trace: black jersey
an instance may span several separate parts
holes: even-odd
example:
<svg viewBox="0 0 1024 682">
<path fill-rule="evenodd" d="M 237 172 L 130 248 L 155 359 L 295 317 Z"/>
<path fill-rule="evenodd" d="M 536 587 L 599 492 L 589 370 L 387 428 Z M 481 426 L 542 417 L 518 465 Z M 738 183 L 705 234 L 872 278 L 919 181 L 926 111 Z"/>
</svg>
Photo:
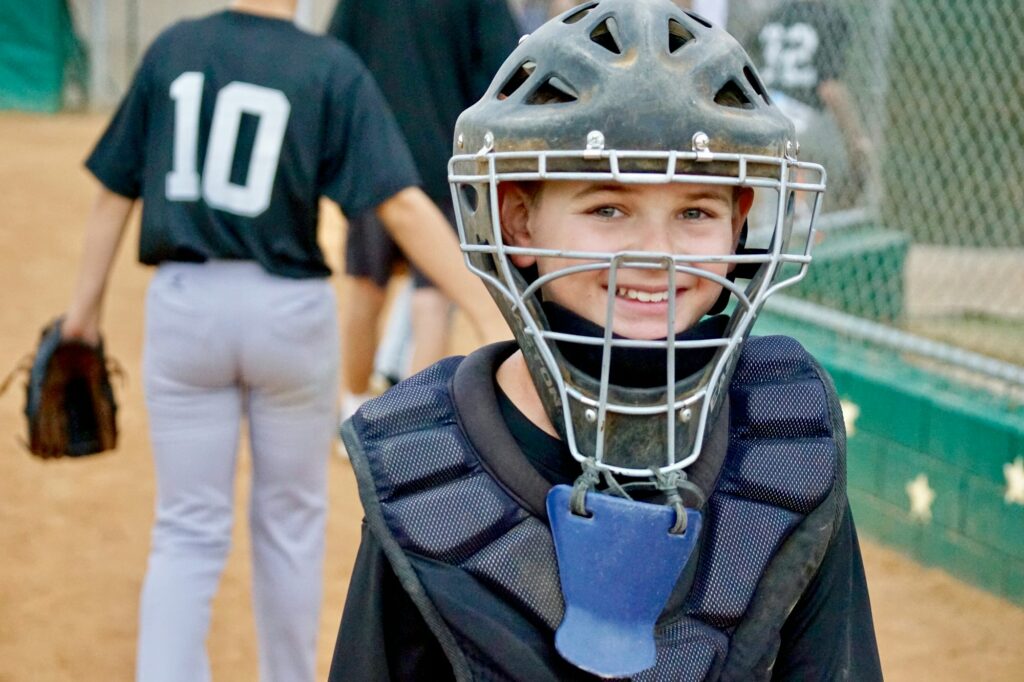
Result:
<svg viewBox="0 0 1024 682">
<path fill-rule="evenodd" d="M 423 179 L 425 192 L 439 203 L 451 198 L 447 181 L 447 162 L 451 155 L 453 130 L 458 115 L 481 97 L 504 60 L 516 46 L 518 35 L 517 27 L 505 0 L 340 0 L 327 32 L 348 44 L 363 60 L 380 86 L 405 136 Z"/>
<path fill-rule="evenodd" d="M 356 55 L 333 39 L 302 32 L 291 21 L 227 10 L 204 18 L 180 22 L 162 33 L 148 50 L 117 113 L 85 165 L 109 189 L 124 196 L 144 199 L 139 259 L 149 265 L 171 260 L 200 262 L 210 259 L 256 260 L 270 273 L 298 279 L 330 274 L 317 243 L 318 199 L 323 194 L 352 214 L 368 210 L 402 189 L 419 183 L 417 171 L 400 132 L 376 84 Z"/>
<path fill-rule="evenodd" d="M 765 21 L 754 38 L 752 52 L 759 65 L 759 73 L 769 89 L 776 90 L 818 110 L 823 106 L 817 89 L 822 83 L 839 77 L 845 66 L 845 56 L 848 38 L 848 22 L 842 10 L 830 2 L 819 0 L 786 0 Z"/>
</svg>

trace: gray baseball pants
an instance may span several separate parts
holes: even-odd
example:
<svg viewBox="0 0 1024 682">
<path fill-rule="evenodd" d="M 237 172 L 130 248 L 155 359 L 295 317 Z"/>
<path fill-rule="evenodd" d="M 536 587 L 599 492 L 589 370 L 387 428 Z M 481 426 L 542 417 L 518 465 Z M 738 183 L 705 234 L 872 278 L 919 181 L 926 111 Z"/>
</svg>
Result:
<svg viewBox="0 0 1024 682">
<path fill-rule="evenodd" d="M 242 426 L 247 423 L 252 457 L 252 478 L 249 520 L 252 544 L 253 601 L 259 646 L 259 678 L 265 682 L 312 681 L 315 676 L 315 653 L 321 597 L 326 505 L 326 467 L 335 429 L 338 385 L 338 329 L 335 293 L 324 279 L 293 280 L 269 275 L 254 263 L 218 261 L 201 264 L 170 263 L 160 266 L 149 287 L 146 308 L 144 381 L 157 483 L 156 515 L 147 572 L 141 596 L 136 679 L 149 682 L 211 679 L 205 647 L 213 598 L 231 545 L 237 450 Z"/>
</svg>

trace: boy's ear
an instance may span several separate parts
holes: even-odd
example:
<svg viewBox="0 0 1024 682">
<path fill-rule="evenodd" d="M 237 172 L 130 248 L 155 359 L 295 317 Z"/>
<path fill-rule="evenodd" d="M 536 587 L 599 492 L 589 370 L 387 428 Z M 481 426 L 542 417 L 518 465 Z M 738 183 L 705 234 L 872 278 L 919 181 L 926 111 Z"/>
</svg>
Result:
<svg viewBox="0 0 1024 682">
<path fill-rule="evenodd" d="M 518 184 L 506 182 L 498 185 L 498 196 L 500 211 L 502 238 L 507 245 L 525 247 L 532 246 L 532 238 L 529 228 L 530 211 L 532 199 Z M 531 266 L 537 261 L 534 256 L 513 255 L 509 257 L 516 267 L 523 268 Z"/>
</svg>

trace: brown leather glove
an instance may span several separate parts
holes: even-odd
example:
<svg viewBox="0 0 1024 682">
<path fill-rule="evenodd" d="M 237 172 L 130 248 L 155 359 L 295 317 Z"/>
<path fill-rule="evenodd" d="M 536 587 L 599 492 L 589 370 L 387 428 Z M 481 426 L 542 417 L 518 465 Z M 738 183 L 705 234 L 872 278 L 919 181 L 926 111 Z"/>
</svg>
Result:
<svg viewBox="0 0 1024 682">
<path fill-rule="evenodd" d="M 44 327 L 28 376 L 25 411 L 28 423 L 28 447 L 33 454 L 43 458 L 90 455 L 115 448 L 117 438 L 116 415 L 117 407 L 110 380 L 110 372 L 102 341 L 95 346 L 75 340 L 63 340 L 61 334 L 61 318 Z"/>
</svg>

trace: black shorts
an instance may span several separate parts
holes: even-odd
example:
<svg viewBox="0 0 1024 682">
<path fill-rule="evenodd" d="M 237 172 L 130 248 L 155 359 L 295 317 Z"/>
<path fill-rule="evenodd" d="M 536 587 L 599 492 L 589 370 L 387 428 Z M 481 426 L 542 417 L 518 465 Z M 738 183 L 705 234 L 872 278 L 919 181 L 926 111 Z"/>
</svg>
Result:
<svg viewBox="0 0 1024 682">
<path fill-rule="evenodd" d="M 383 225 L 377 217 L 374 209 L 370 209 L 359 215 L 348 219 L 345 265 L 346 274 L 355 277 L 368 278 L 381 288 L 385 288 L 397 265 L 408 262 L 403 253 L 387 232 Z M 434 286 L 430 280 L 409 263 L 408 266 L 415 288 L 425 288 Z M 450 198 L 446 201 L 438 204 L 439 208 L 454 228 L 456 219 Z"/>
</svg>

